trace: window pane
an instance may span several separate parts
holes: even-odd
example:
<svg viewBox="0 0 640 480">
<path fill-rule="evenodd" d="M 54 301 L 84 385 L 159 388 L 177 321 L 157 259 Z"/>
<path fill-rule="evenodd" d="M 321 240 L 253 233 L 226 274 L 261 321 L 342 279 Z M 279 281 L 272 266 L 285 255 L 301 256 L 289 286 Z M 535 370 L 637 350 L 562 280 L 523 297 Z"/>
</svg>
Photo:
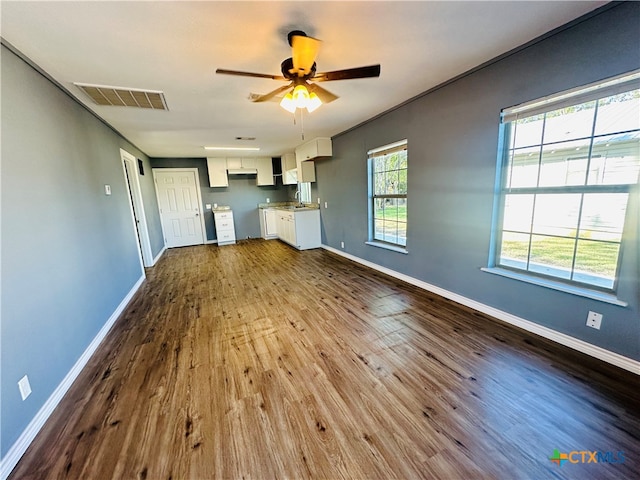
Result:
<svg viewBox="0 0 640 480">
<path fill-rule="evenodd" d="M 596 120 L 595 135 L 599 135 L 640 129 L 640 90 L 636 90 L 628 92 L 599 100 Z"/>
<path fill-rule="evenodd" d="M 589 169 L 588 185 L 632 184 L 637 183 L 640 171 L 640 132 L 600 137 L 594 140 L 591 163 Z"/>
<path fill-rule="evenodd" d="M 405 198 L 398 198 L 397 200 L 396 198 L 397 210 L 397 217 L 398 221 L 405 222 L 406 224 L 407 220 L 407 199 Z"/>
<path fill-rule="evenodd" d="M 535 202 L 535 208 L 533 224 L 533 232 L 542 234 L 560 236 L 575 236 L 577 232 L 578 222 L 578 215 L 580 206 L 581 194 L 537 194 Z"/>
<path fill-rule="evenodd" d="M 543 146 L 539 185 L 546 186 L 584 185 L 586 177 L 586 173 L 588 161 L 590 139 L 566 142 Z"/>
<path fill-rule="evenodd" d="M 540 236 L 532 235 L 531 252 L 529 266 L 530 271 L 565 279 L 570 279 L 575 243 L 575 239 Z"/>
<path fill-rule="evenodd" d="M 376 219 L 374 222 L 374 238 L 379 240 L 383 239 L 384 233 L 384 220 Z"/>
<path fill-rule="evenodd" d="M 398 244 L 404 246 L 406 246 L 407 236 L 407 223 L 405 222 L 399 221 L 398 224 Z"/>
<path fill-rule="evenodd" d="M 403 169 L 398 172 L 398 193 L 406 195 L 407 191 L 407 169 Z"/>
<path fill-rule="evenodd" d="M 397 221 L 391 221 L 385 220 L 384 225 L 384 229 L 383 236 L 382 240 L 388 242 L 393 243 L 397 243 L 398 238 L 397 231 Z"/>
<path fill-rule="evenodd" d="M 524 232 L 530 232 L 532 223 L 534 194 L 526 195 L 506 195 L 505 198 L 504 212 L 503 229 L 506 230 Z"/>
<path fill-rule="evenodd" d="M 385 194 L 398 194 L 398 171 L 388 171 L 386 174 L 386 183 L 385 187 L 386 189 Z"/>
<path fill-rule="evenodd" d="M 525 269 L 527 268 L 527 264 L 529 249 L 530 236 L 526 234 L 507 232 L 503 232 L 500 253 L 500 265 L 509 266 L 514 268 Z"/>
<path fill-rule="evenodd" d="M 398 168 L 402 168 L 406 169 L 407 167 L 407 151 L 405 150 L 403 151 L 398 153 L 399 158 L 398 167 Z"/>
<path fill-rule="evenodd" d="M 560 109 L 547 113 L 546 116 L 544 132 L 544 143 L 558 142 L 587 137 L 591 136 L 593 127 L 595 107 L 595 101 L 585 103 Z"/>
<path fill-rule="evenodd" d="M 397 221 L 398 217 L 397 199 L 392 198 L 386 200 L 385 211 L 385 220 L 390 220 Z"/>
<path fill-rule="evenodd" d="M 385 199 L 381 198 L 376 198 L 374 201 L 374 218 L 377 219 L 384 219 L 384 213 Z"/>
<path fill-rule="evenodd" d="M 619 244 L 613 243 L 583 240 L 578 240 L 573 279 L 582 282 L 606 288 L 613 288 L 618 260 L 619 248 Z"/>
<path fill-rule="evenodd" d="M 386 194 L 386 172 L 374 173 L 373 186 L 373 192 L 374 196 Z"/>
<path fill-rule="evenodd" d="M 601 240 L 617 242 L 621 242 L 628 198 L 628 193 L 615 193 L 613 194 L 585 194 L 584 196 L 580 226 L 579 237 L 585 239 Z"/>
<path fill-rule="evenodd" d="M 507 188 L 533 187 L 536 186 L 538 181 L 539 157 L 540 153 L 540 147 L 538 147 L 518 149 L 512 152 L 509 161 L 509 168 L 507 180 Z"/>
<path fill-rule="evenodd" d="M 517 148 L 541 144 L 544 119 L 544 114 L 537 115 L 518 120 L 512 123 L 513 127 L 512 128 L 513 141 L 512 148 Z"/>
<path fill-rule="evenodd" d="M 377 172 L 376 173 L 385 171 L 386 163 L 385 157 L 383 156 L 377 156 L 379 157 L 374 157 L 373 161 L 374 165 L 374 172 Z"/>
</svg>

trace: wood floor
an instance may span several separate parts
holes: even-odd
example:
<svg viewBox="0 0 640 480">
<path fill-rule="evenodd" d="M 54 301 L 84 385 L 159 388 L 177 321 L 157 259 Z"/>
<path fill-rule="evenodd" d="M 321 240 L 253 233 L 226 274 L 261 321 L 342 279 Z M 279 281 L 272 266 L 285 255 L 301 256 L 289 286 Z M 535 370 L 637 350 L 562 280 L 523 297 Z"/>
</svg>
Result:
<svg viewBox="0 0 640 480">
<path fill-rule="evenodd" d="M 16 467 L 10 479 L 338 479 L 548 479 L 640 479 L 640 408 L 637 376 L 503 324 L 481 314 L 321 250 L 298 252 L 277 241 L 249 240 L 230 247 L 200 246 L 167 251 L 120 319 Z M 554 448 L 561 453 L 596 451 L 615 463 L 551 463 Z"/>
</svg>

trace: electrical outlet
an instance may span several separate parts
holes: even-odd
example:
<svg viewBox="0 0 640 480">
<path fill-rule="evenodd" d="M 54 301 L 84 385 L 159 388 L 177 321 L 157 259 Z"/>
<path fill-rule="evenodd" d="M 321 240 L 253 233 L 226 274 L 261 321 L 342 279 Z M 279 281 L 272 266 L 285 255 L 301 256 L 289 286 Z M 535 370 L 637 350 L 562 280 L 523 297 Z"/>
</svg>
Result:
<svg viewBox="0 0 640 480">
<path fill-rule="evenodd" d="M 206 210 L 211 210 L 212 206 L 211 204 L 206 204 L 205 206 Z"/>
<path fill-rule="evenodd" d="M 270 203 L 270 198 L 266 198 L 266 203 Z"/>
<path fill-rule="evenodd" d="M 341 248 L 344 249 L 344 241 L 341 241 Z"/>
<path fill-rule="evenodd" d="M 586 325 L 592 328 L 598 329 L 599 330 L 601 326 L 603 315 L 599 313 L 591 311 L 589 311 L 587 318 Z"/>
<path fill-rule="evenodd" d="M 328 208 L 328 202 L 324 202 L 324 207 L 325 209 Z"/>
<path fill-rule="evenodd" d="M 30 385 L 27 375 L 25 375 L 18 383 L 19 390 L 23 401 L 30 395 L 32 391 Z"/>
</svg>

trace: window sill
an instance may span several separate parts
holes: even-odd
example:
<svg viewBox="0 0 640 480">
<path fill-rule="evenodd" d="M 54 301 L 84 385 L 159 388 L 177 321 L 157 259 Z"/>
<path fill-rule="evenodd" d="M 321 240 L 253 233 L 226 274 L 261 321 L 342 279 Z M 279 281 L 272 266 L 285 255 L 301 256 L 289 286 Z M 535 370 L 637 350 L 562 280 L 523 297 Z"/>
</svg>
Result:
<svg viewBox="0 0 640 480">
<path fill-rule="evenodd" d="M 381 248 L 400 253 L 404 254 L 408 254 L 408 250 L 406 248 L 398 246 L 388 244 L 380 242 L 368 241 L 364 244 L 376 247 Z"/>
<path fill-rule="evenodd" d="M 551 280 L 536 277 L 496 267 L 484 267 L 480 269 L 485 272 L 505 277 L 544 287 L 603 302 L 623 307 L 628 306 L 628 303 L 618 299 L 615 295 L 582 287 L 574 286 Z"/>
</svg>

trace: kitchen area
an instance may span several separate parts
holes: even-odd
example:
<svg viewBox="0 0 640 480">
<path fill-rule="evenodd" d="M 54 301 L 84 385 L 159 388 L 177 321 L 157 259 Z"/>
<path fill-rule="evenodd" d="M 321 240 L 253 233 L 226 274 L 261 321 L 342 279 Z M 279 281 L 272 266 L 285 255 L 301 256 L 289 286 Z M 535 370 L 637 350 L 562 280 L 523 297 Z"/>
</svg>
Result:
<svg viewBox="0 0 640 480">
<path fill-rule="evenodd" d="M 205 233 L 205 243 L 216 243 L 222 247 L 243 240 L 255 238 L 278 239 L 298 249 L 316 248 L 321 247 L 320 206 L 315 185 L 315 161 L 330 158 L 332 154 L 331 138 L 317 138 L 304 143 L 291 152 L 285 153 L 279 157 L 247 156 L 194 158 L 151 158 L 150 162 L 154 172 L 163 169 L 197 169 L 201 205 L 194 205 L 195 215 L 201 212 Z"/>
</svg>

